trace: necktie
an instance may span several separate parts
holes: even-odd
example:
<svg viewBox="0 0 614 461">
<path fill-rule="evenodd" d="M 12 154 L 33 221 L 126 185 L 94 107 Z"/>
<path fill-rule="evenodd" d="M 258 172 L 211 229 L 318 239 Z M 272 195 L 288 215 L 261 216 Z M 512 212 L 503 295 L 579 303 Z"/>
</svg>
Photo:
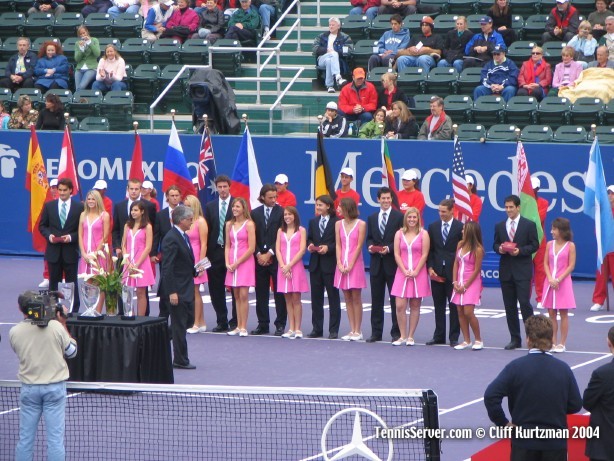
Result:
<svg viewBox="0 0 614 461">
<path fill-rule="evenodd" d="M 183 237 L 185 241 L 187 246 L 191 249 L 191 247 L 188 235 L 186 234 L 188 233 L 183 233 Z"/>
<path fill-rule="evenodd" d="M 513 241 L 515 236 L 515 221 L 511 221 L 510 225 L 510 229 L 509 234 L 510 241 Z"/>
<path fill-rule="evenodd" d="M 221 205 L 219 219 L 219 233 L 217 242 L 219 245 L 223 245 L 224 239 L 224 228 L 227 208 L 225 199 Z"/>
<path fill-rule="evenodd" d="M 270 209 L 269 207 L 265 207 L 265 227 L 268 227 L 268 223 L 270 218 Z"/>
<path fill-rule="evenodd" d="M 387 221 L 387 214 L 385 211 L 382 215 L 379 227 L 380 232 L 383 238 L 384 234 Z"/>
<path fill-rule="evenodd" d="M 443 226 L 443 230 L 442 232 L 444 245 L 446 243 L 448 235 L 449 235 L 449 225 L 448 223 L 444 223 Z"/>
<path fill-rule="evenodd" d="M 60 216 L 59 215 L 60 219 L 61 227 L 63 228 L 65 224 L 67 216 L 67 206 L 66 202 L 63 202 L 61 207 Z"/>
<path fill-rule="evenodd" d="M 320 231 L 320 236 L 322 237 L 326 228 L 327 223 L 327 219 L 324 217 L 322 217 L 320 221 L 320 227 L 319 225 Z"/>
</svg>

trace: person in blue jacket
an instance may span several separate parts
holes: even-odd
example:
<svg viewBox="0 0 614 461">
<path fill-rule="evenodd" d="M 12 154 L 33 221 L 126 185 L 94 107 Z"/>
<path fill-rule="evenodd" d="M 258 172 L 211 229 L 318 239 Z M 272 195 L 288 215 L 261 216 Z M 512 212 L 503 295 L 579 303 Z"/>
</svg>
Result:
<svg viewBox="0 0 614 461">
<path fill-rule="evenodd" d="M 394 61 L 398 50 L 407 48 L 409 44 L 410 34 L 408 29 L 402 28 L 403 19 L 400 14 L 395 14 L 390 17 L 391 30 L 384 33 L 378 42 L 378 53 L 371 56 L 368 62 L 368 71 L 375 67 L 384 66 L 392 67 Z"/>
<path fill-rule="evenodd" d="M 347 81 L 343 76 L 349 74 L 350 69 L 345 57 L 351 50 L 353 43 L 351 37 L 340 30 L 341 26 L 341 22 L 338 18 L 334 17 L 329 19 L 329 30 L 321 34 L 315 38 L 312 49 L 313 54 L 316 58 L 318 67 L 325 69 L 326 73 L 325 80 L 325 84 L 329 93 L 335 93 L 335 84 L 339 90 Z"/>
<path fill-rule="evenodd" d="M 505 46 L 496 45 L 493 50 L 493 60 L 484 65 L 481 72 L 481 85 L 475 88 L 473 96 L 475 102 L 480 96 L 489 95 L 501 95 L 506 102 L 511 98 L 516 95 L 519 70 L 515 63 L 511 60 L 507 59 L 505 53 Z"/>
<path fill-rule="evenodd" d="M 505 43 L 502 35 L 498 32 L 493 30 L 493 22 L 491 16 L 485 16 L 480 19 L 480 24 L 481 32 L 474 35 L 465 46 L 464 68 L 473 67 L 480 67 L 492 60 L 492 52 L 495 46 L 501 46 L 505 47 Z"/>
<path fill-rule="evenodd" d="M 43 93 L 50 89 L 67 89 L 69 80 L 69 63 L 61 47 L 58 43 L 51 41 L 43 42 L 38 54 L 38 59 L 34 71 L 34 75 L 36 78 L 35 87 L 41 90 Z"/>
</svg>

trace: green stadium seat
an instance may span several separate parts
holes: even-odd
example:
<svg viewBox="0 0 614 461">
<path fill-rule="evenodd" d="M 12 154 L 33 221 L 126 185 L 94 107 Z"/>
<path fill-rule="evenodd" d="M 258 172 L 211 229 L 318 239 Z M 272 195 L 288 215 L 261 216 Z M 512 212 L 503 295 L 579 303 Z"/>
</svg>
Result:
<svg viewBox="0 0 614 461">
<path fill-rule="evenodd" d="M 397 86 L 403 90 L 408 95 L 414 95 L 424 93 L 424 86 L 426 79 L 423 69 L 419 67 L 407 67 L 398 73 Z"/>
<path fill-rule="evenodd" d="M 489 126 L 501 123 L 505 109 L 505 102 L 502 96 L 494 95 L 488 95 L 480 97 L 474 101 L 472 111 L 472 118 L 475 123 L 480 123 Z"/>
<path fill-rule="evenodd" d="M 451 117 L 454 123 L 460 124 L 461 123 L 468 123 L 471 121 L 473 102 L 472 97 L 468 95 L 449 95 L 444 98 L 444 112 Z"/>
<path fill-rule="evenodd" d="M 596 129 L 596 133 L 600 144 L 614 144 L 614 126 L 597 126 Z M 594 135 L 591 129 L 588 133 L 587 140 L 592 143 L 594 139 Z"/>
<path fill-rule="evenodd" d="M 110 130 L 115 131 L 127 131 L 132 129 L 132 117 L 134 101 L 134 98 L 131 92 L 125 91 L 111 91 L 106 94 L 100 107 L 100 115 L 109 119 Z"/>
<path fill-rule="evenodd" d="M 367 70 L 367 65 L 370 57 L 378 52 L 378 41 L 371 39 L 363 39 L 355 43 L 351 53 L 351 55 L 354 65 L 353 67 L 361 67 Z"/>
<path fill-rule="evenodd" d="M 498 124 L 491 126 L 488 130 L 487 135 L 487 139 L 491 141 L 516 141 L 517 139 L 516 131 L 517 127 L 512 124 Z"/>
<path fill-rule="evenodd" d="M 66 12 L 71 13 L 80 13 L 84 7 L 86 3 L 82 0 L 65 0 L 64 3 L 65 9 L 66 7 Z"/>
<path fill-rule="evenodd" d="M 191 113 L 192 109 L 191 100 L 186 98 L 188 81 L 191 75 L 191 70 L 185 70 L 182 75 L 167 92 L 162 100 L 163 107 L 165 107 L 167 112 L 174 107 L 180 113 L 187 111 L 187 112 Z M 176 64 L 171 64 L 163 68 L 159 80 L 160 91 L 164 90 L 172 80 L 176 76 L 183 66 Z"/>
<path fill-rule="evenodd" d="M 548 15 L 556 5 L 556 0 L 541 0 L 539 3 L 540 13 Z"/>
<path fill-rule="evenodd" d="M 1 13 L 10 12 L 14 12 L 14 1 L 12 0 L 0 0 L 0 15 Z"/>
<path fill-rule="evenodd" d="M 208 63 L 208 52 L 210 44 L 208 40 L 198 39 L 190 39 L 183 42 L 180 52 L 180 59 L 183 64 L 194 64 L 199 65 Z"/>
<path fill-rule="evenodd" d="M 600 124 L 602 111 L 604 110 L 605 106 L 601 99 L 597 98 L 582 97 L 577 99 L 571 106 L 570 111 L 570 122 L 575 125 L 581 125 L 589 130 L 592 124 Z"/>
<path fill-rule="evenodd" d="M 545 97 L 539 104 L 537 112 L 537 117 L 540 124 L 547 124 L 555 127 L 567 124 L 570 116 L 569 112 L 571 108 L 571 103 L 569 99 L 557 97 Z"/>
<path fill-rule="evenodd" d="M 16 104 L 20 96 L 25 95 L 29 96 L 29 97 L 32 102 L 32 107 L 38 110 L 42 108 L 43 104 L 43 98 L 42 94 L 40 90 L 36 88 L 19 88 L 12 96 L 12 102 Z"/>
<path fill-rule="evenodd" d="M 377 40 L 383 35 L 383 33 L 391 29 L 390 22 L 391 14 L 382 14 L 384 15 L 379 15 L 374 18 L 371 23 L 368 30 L 369 38 Z"/>
<path fill-rule="evenodd" d="M 484 125 L 478 124 L 468 123 L 458 124 L 457 133 L 458 139 L 462 141 L 481 141 L 486 139 L 486 130 Z"/>
<path fill-rule="evenodd" d="M 480 23 L 481 18 L 484 16 L 483 12 L 478 14 L 471 14 L 467 16 L 467 28 L 475 32 L 479 32 L 481 30 Z"/>
<path fill-rule="evenodd" d="M 414 96 L 415 105 L 416 106 L 410 109 L 415 118 L 418 124 L 419 128 L 426 118 L 431 113 L 430 108 L 430 99 L 437 96 L 433 94 L 418 94 Z"/>
<path fill-rule="evenodd" d="M 488 0 L 477 0 L 475 4 L 476 12 L 482 14 L 482 15 L 488 12 L 489 9 L 493 6 L 493 2 Z"/>
<path fill-rule="evenodd" d="M 134 69 L 134 72 L 130 79 L 130 87 L 133 94 L 137 112 L 145 113 L 149 113 L 149 107 L 159 94 L 159 83 L 158 79 L 161 74 L 161 67 L 156 64 L 141 64 Z M 144 108 L 140 106 L 145 106 Z"/>
<path fill-rule="evenodd" d="M 53 30 L 52 35 L 61 39 L 64 40 L 70 37 L 76 37 L 77 33 L 77 28 L 84 24 L 84 19 L 80 12 L 66 12 L 56 18 L 52 30 Z"/>
<path fill-rule="evenodd" d="M 442 67 L 436 67 L 431 69 L 425 80 L 424 89 L 425 93 L 438 94 L 443 96 L 454 93 L 456 89 L 456 85 L 459 75 L 455 68 L 449 67 L 450 68 Z"/>
<path fill-rule="evenodd" d="M 137 38 L 141 36 L 141 31 L 143 27 L 143 17 L 138 14 L 122 13 L 120 15 L 113 19 L 112 32 L 114 37 L 122 39 Z"/>
<path fill-rule="evenodd" d="M 476 86 L 480 85 L 481 79 L 481 68 L 477 67 L 464 69 L 459 76 L 456 84 L 457 88 L 456 93 L 464 95 L 473 95 L 473 92 Z"/>
<path fill-rule="evenodd" d="M 595 1 L 591 0 L 573 0 L 573 5 L 578 11 L 580 16 L 587 18 L 589 14 L 595 10 Z"/>
<path fill-rule="evenodd" d="M 576 143 L 587 142 L 587 133 L 583 126 L 578 126 L 566 125 L 558 127 L 554 133 L 554 138 L 552 139 L 556 142 L 569 143 Z"/>
<path fill-rule="evenodd" d="M 144 64 L 149 63 L 149 51 L 151 47 L 151 43 L 147 40 L 142 38 L 129 38 L 122 42 L 120 53 L 125 61 L 129 62 L 133 65 Z"/>
<path fill-rule="evenodd" d="M 32 14 L 27 17 L 25 24 L 23 28 L 24 35 L 30 37 L 51 36 L 55 19 L 54 15 L 50 13 L 42 13 L 38 12 Z"/>
<path fill-rule="evenodd" d="M 509 5 L 514 14 L 520 15 L 526 17 L 536 14 L 540 13 L 539 4 L 539 0 L 510 0 Z"/>
<path fill-rule="evenodd" d="M 80 119 L 83 119 L 90 116 L 95 116 L 99 115 L 100 107 L 103 101 L 103 96 L 101 92 L 96 90 L 77 90 L 73 95 L 73 99 L 70 105 L 70 111 L 72 115 Z"/>
<path fill-rule="evenodd" d="M 44 43 L 50 41 L 57 43 L 61 45 L 61 42 L 59 38 L 55 37 L 45 36 L 44 36 L 36 38 L 31 44 L 31 48 L 34 52 L 38 53 L 39 50 Z"/>
<path fill-rule="evenodd" d="M 84 23 L 91 35 L 99 39 L 99 42 L 102 37 L 112 37 L 112 32 L 113 22 L 111 16 L 107 13 L 91 13 L 85 18 Z"/>
<path fill-rule="evenodd" d="M 544 56 L 549 63 L 550 63 L 552 67 L 552 71 L 554 72 L 554 66 L 563 60 L 561 55 L 562 49 L 566 46 L 566 42 L 555 41 L 551 41 L 543 44 L 542 48 L 544 52 Z"/>
<path fill-rule="evenodd" d="M 7 88 L 0 88 L 0 100 L 3 104 L 5 108 L 8 113 L 12 113 L 11 112 L 13 106 L 12 99 L 12 92 Z"/>
<path fill-rule="evenodd" d="M 522 129 L 520 139 L 524 142 L 551 142 L 553 138 L 553 133 L 551 128 L 547 125 L 529 125 Z"/>
<path fill-rule="evenodd" d="M 524 62 L 530 58 L 532 50 L 538 43 L 534 40 L 517 40 L 511 44 L 505 56 L 510 59 L 520 68 L 523 62 Z"/>
<path fill-rule="evenodd" d="M 77 118 L 72 116 L 69 116 L 67 121 L 71 131 L 78 131 L 79 129 L 79 122 Z"/>
<path fill-rule="evenodd" d="M 523 40 L 535 41 L 541 44 L 541 38 L 545 30 L 546 25 L 548 16 L 547 14 L 534 14 L 527 17 L 523 30 Z"/>
<path fill-rule="evenodd" d="M 151 47 L 148 51 L 149 55 L 149 62 L 161 66 L 172 64 L 179 64 L 180 60 L 181 42 L 176 39 L 164 38 L 166 39 L 159 39 L 152 43 Z"/>
<path fill-rule="evenodd" d="M 73 99 L 73 95 L 71 91 L 67 89 L 49 89 L 44 95 L 43 100 L 48 94 L 53 94 L 57 95 L 61 102 L 64 104 L 66 111 L 69 111 L 69 107 Z"/>
<path fill-rule="evenodd" d="M 24 13 L 14 12 L 5 12 L 0 15 L 0 24 L 2 25 L 0 28 L 0 39 L 4 40 L 7 38 L 17 36 L 22 36 L 26 20 L 26 16 Z"/>
<path fill-rule="evenodd" d="M 74 37 L 70 37 L 63 40 L 62 44 L 62 48 L 64 51 L 64 53 L 68 60 L 70 64 L 74 66 L 76 64 L 74 51 L 77 43 L 81 38 L 75 36 Z"/>
<path fill-rule="evenodd" d="M 448 0 L 420 0 L 419 4 L 423 7 L 426 6 L 434 7 L 439 9 L 439 13 L 427 13 L 427 15 L 432 16 L 436 14 L 443 14 L 447 13 Z M 417 13 L 421 18 L 424 14 Z"/>
<path fill-rule="evenodd" d="M 435 29 L 439 34 L 444 35 L 450 30 L 454 29 L 456 25 L 456 21 L 459 15 L 456 14 L 443 14 L 436 16 L 434 21 L 435 23 Z"/>
<path fill-rule="evenodd" d="M 524 126 L 536 123 L 537 116 L 538 102 L 536 98 L 531 96 L 514 96 L 506 103 L 505 112 L 505 119 L 508 123 L 512 123 L 520 126 Z"/>
<path fill-rule="evenodd" d="M 89 116 L 91 117 L 86 117 L 80 122 L 79 127 L 80 131 L 109 131 L 110 127 L 109 120 L 105 117 L 101 117 Z"/>
<path fill-rule="evenodd" d="M 229 77 L 240 76 L 242 67 L 241 62 L 242 61 L 240 52 L 232 49 L 240 46 L 239 40 L 227 39 L 218 39 L 213 46 L 217 47 L 223 47 L 228 49 L 228 51 L 214 51 L 212 54 L 212 61 L 211 66 L 215 69 L 221 71 L 225 76 Z"/>
<path fill-rule="evenodd" d="M 342 31 L 351 37 L 353 42 L 357 42 L 360 40 L 368 38 L 368 34 L 367 32 L 370 25 L 368 18 L 364 15 L 349 15 L 346 17 L 341 19 L 341 27 Z"/>
<path fill-rule="evenodd" d="M 32 7 L 33 1 L 29 0 L 14 0 L 13 5 L 14 11 L 23 13 L 27 13 L 28 10 Z"/>
<path fill-rule="evenodd" d="M 111 44 L 115 46 L 117 50 L 121 50 L 122 42 L 118 39 L 113 37 L 109 37 L 105 36 L 106 37 L 102 37 L 98 38 L 101 51 L 101 54 L 103 54 L 106 47 L 110 44 Z"/>
<path fill-rule="evenodd" d="M 517 35 L 518 39 L 522 39 L 523 35 L 523 30 L 525 22 L 523 16 L 514 14 L 512 17 L 512 29 L 515 30 Z"/>
<path fill-rule="evenodd" d="M 12 55 L 16 54 L 17 50 L 17 41 L 20 37 L 9 37 L 5 39 L 2 39 L 2 43 L 0 49 L 0 60 L 4 61 L 8 61 Z"/>
<path fill-rule="evenodd" d="M 394 73 L 394 71 L 385 67 L 374 67 L 367 75 L 367 81 L 373 84 L 377 87 L 380 85 L 382 75 L 389 72 Z"/>
<path fill-rule="evenodd" d="M 608 102 L 604 107 L 602 113 L 602 123 L 603 125 L 607 125 L 614 126 L 614 99 Z"/>
<path fill-rule="evenodd" d="M 417 34 L 421 33 L 421 20 L 423 15 L 419 14 L 410 15 L 405 17 L 403 23 L 404 27 L 410 31 L 410 35 L 413 34 Z"/>
<path fill-rule="evenodd" d="M 468 14 L 477 12 L 476 0 L 448 0 L 448 2 L 446 10 L 448 14 L 468 15 Z"/>
</svg>

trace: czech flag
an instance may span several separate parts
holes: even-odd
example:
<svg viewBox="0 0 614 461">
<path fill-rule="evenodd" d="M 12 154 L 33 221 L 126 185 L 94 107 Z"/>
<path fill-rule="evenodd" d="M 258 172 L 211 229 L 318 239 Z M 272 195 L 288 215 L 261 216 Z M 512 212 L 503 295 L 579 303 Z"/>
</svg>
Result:
<svg viewBox="0 0 614 461">
<path fill-rule="evenodd" d="M 262 186 L 262 182 L 259 174 L 251 137 L 248 127 L 246 127 L 242 139 L 232 176 L 231 193 L 232 197 L 242 197 L 246 199 L 250 205 L 252 210 L 261 204 L 258 200 Z"/>
<path fill-rule="evenodd" d="M 183 199 L 188 195 L 196 195 L 196 191 L 192 182 L 178 134 L 173 121 L 163 168 L 163 181 L 162 188 L 165 193 L 170 186 L 175 185 L 180 189 Z"/>
</svg>

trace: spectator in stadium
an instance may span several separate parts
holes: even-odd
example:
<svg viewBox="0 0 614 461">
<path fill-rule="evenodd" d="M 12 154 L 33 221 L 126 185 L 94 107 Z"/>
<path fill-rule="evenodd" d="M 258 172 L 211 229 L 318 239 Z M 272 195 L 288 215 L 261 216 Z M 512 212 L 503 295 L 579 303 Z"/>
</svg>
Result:
<svg viewBox="0 0 614 461">
<path fill-rule="evenodd" d="M 32 124 L 36 125 L 39 114 L 37 110 L 33 109 L 30 97 L 26 95 L 20 95 L 17 101 L 17 107 L 13 109 L 8 125 L 10 129 L 28 129 Z"/>
<path fill-rule="evenodd" d="M 383 34 L 378 41 L 378 53 L 371 56 L 368 62 L 368 69 L 369 73 L 375 67 L 386 66 L 392 68 L 398 50 L 407 48 L 410 36 L 408 29 L 402 27 L 403 18 L 398 14 L 393 14 L 390 19 L 391 29 Z"/>
<path fill-rule="evenodd" d="M 415 118 L 404 102 L 400 101 L 392 102 L 392 110 L 390 115 L 386 119 L 385 127 L 384 129 L 385 137 L 389 139 L 415 139 L 418 134 L 418 127 Z"/>
<path fill-rule="evenodd" d="M 326 104 L 326 110 L 320 128 L 324 137 L 329 137 L 338 138 L 347 136 L 348 126 L 347 122 L 344 116 L 338 113 L 337 103 L 331 101 Z"/>
<path fill-rule="evenodd" d="M 4 101 L 0 101 L 0 130 L 9 130 L 8 123 L 10 119 L 10 115 L 6 110 Z"/>
<path fill-rule="evenodd" d="M 467 21 L 465 16 L 460 16 L 456 18 L 455 29 L 448 31 L 445 37 L 445 41 L 442 59 L 437 63 L 437 67 L 452 67 L 460 74 L 463 69 L 463 57 L 465 53 L 465 48 L 473 36 L 475 34 L 467 28 Z"/>
<path fill-rule="evenodd" d="M 585 454 L 592 461 L 610 461 L 614 452 L 614 423 L 611 417 L 614 412 L 614 362 L 612 361 L 592 371 L 588 385 L 583 394 L 583 407 L 590 412 L 590 426 L 595 434 L 598 429 L 601 437 L 587 437 Z M 614 327 L 610 327 L 607 336 L 607 345 L 610 353 L 614 355 Z"/>
<path fill-rule="evenodd" d="M 133 14 L 138 14 L 141 6 L 140 4 L 140 0 L 112 0 L 113 6 L 108 9 L 108 14 L 113 18 L 117 18 L 120 14 L 124 13 Z"/>
<path fill-rule="evenodd" d="M 531 53 L 531 57 L 526 61 L 522 65 L 518 75 L 518 89 L 516 94 L 519 96 L 534 96 L 540 102 L 547 94 L 552 82 L 552 72 L 550 64 L 543 58 L 543 49 L 538 46 L 533 46 Z"/>
<path fill-rule="evenodd" d="M 225 38 L 234 39 L 241 41 L 255 40 L 260 26 L 260 16 L 257 10 L 251 7 L 251 0 L 241 0 L 239 9 L 233 13 L 228 22 L 228 29 L 225 35 Z"/>
<path fill-rule="evenodd" d="M 418 139 L 429 140 L 450 140 L 452 137 L 452 119 L 444 112 L 444 100 L 440 97 L 435 96 L 431 98 L 430 105 L 431 115 L 429 115 L 423 123 L 418 134 Z"/>
<path fill-rule="evenodd" d="M 378 98 L 377 91 L 372 83 L 366 81 L 366 75 L 363 68 L 358 67 L 353 70 L 352 77 L 352 83 L 344 86 L 340 93 L 338 103 L 339 112 L 343 115 L 347 121 L 358 121 L 362 124 L 369 122 L 373 118 L 372 113 L 377 107 L 377 102 Z"/>
<path fill-rule="evenodd" d="M 526 329 L 528 354 L 509 363 L 487 388 L 484 395 L 484 403 L 490 419 L 497 426 L 515 426 L 524 429 L 547 428 L 560 431 L 567 428 L 567 415 L 578 412 L 582 406 L 582 400 L 573 372 L 566 363 L 555 358 L 549 352 L 552 346 L 552 322 L 544 316 L 533 316 L 526 321 Z M 563 437 L 553 438 L 511 437 L 511 461 L 522 460 L 543 459 L 562 461 L 567 460 L 567 438 Z M 510 419 L 505 414 L 502 407 L 502 399 L 507 397 Z"/>
<path fill-rule="evenodd" d="M 32 7 L 28 9 L 27 14 L 30 15 L 37 13 L 52 13 L 56 18 L 66 11 L 63 0 L 34 0 Z"/>
<path fill-rule="evenodd" d="M 382 137 L 384 133 L 384 129 L 386 116 L 386 111 L 382 108 L 376 110 L 373 120 L 361 126 L 359 132 L 359 138 L 369 139 L 378 138 L 378 139 Z"/>
<path fill-rule="evenodd" d="M 593 305 L 590 307 L 590 311 L 597 312 L 604 309 L 604 305 L 607 295 L 608 283 L 608 279 L 612 279 L 612 284 L 614 287 L 614 252 L 610 252 L 605 255 L 601 270 L 597 271 L 594 290 L 592 298 Z M 607 193 L 611 208 L 613 217 L 614 217 L 614 184 L 607 186 Z"/>
<path fill-rule="evenodd" d="M 334 206 L 338 217 L 342 219 L 342 216 L 339 209 L 341 200 L 344 198 L 349 198 L 353 200 L 356 204 L 358 206 L 360 202 L 360 196 L 357 191 L 351 188 L 351 184 L 354 178 L 354 173 L 353 169 L 348 167 L 343 167 L 340 172 L 340 176 L 341 188 L 336 191 L 336 198 L 334 202 Z"/>
<path fill-rule="evenodd" d="M 88 16 L 93 13 L 106 13 L 114 5 L 110 0 L 85 0 L 85 5 L 81 12 L 84 18 Z"/>
<path fill-rule="evenodd" d="M 10 57 L 5 70 L 5 77 L 0 80 L 0 88 L 8 88 L 14 93 L 21 88 L 34 88 L 34 70 L 38 58 L 35 52 L 30 49 L 30 40 L 26 37 L 20 37 L 17 41 L 17 54 Z"/>
<path fill-rule="evenodd" d="M 442 36 L 438 34 L 433 34 L 434 26 L 434 20 L 429 16 L 424 16 L 421 20 L 420 26 L 422 34 L 415 34 L 410 38 L 409 47 L 406 49 L 398 51 L 397 56 L 396 66 L 399 72 L 408 67 L 418 67 L 422 68 L 425 76 L 436 65 L 436 61 L 441 58 L 445 44 Z"/>
<path fill-rule="evenodd" d="M 606 32 L 600 39 L 598 43 L 600 45 L 604 45 L 607 47 L 609 54 L 609 60 L 614 61 L 614 13 L 613 13 L 605 19 L 605 26 Z"/>
<path fill-rule="evenodd" d="M 397 101 L 404 102 L 409 107 L 414 107 L 415 103 L 414 98 L 406 96 L 404 92 L 397 86 L 397 81 L 398 75 L 394 72 L 387 72 L 381 76 L 382 87 L 378 91 L 378 101 L 377 106 L 386 110 L 386 116 L 390 115 L 392 111 L 392 104 Z"/>
<path fill-rule="evenodd" d="M 42 109 L 38 117 L 36 124 L 36 130 L 63 130 L 65 126 L 64 106 L 59 97 L 55 94 L 48 93 L 45 97 L 45 108 Z"/>
<path fill-rule="evenodd" d="M 50 89 L 67 89 L 69 80 L 69 71 L 70 65 L 59 43 L 51 41 L 47 41 L 42 44 L 38 54 L 38 59 L 34 71 L 34 75 L 36 78 L 35 86 L 43 93 Z"/>
<path fill-rule="evenodd" d="M 105 49 L 104 55 L 98 63 L 96 81 L 92 84 L 92 89 L 105 93 L 109 91 L 126 91 L 126 84 L 123 80 L 126 76 L 126 66 L 125 62 L 113 44 L 108 44 Z"/>
<path fill-rule="evenodd" d="M 346 341 L 359 341 L 363 339 L 361 328 L 363 309 L 361 295 L 362 289 L 366 288 L 366 279 L 362 251 L 366 234 L 366 223 L 358 218 L 359 214 L 357 203 L 350 197 L 341 198 L 337 211 L 341 216 L 341 220 L 335 224 L 336 244 L 336 256 L 337 264 L 334 282 L 335 287 L 343 291 L 350 328 L 350 332 L 340 339 Z"/>
<path fill-rule="evenodd" d="M 591 12 L 588 16 L 588 21 L 591 23 L 593 31 L 593 36 L 598 40 L 606 33 L 605 28 L 605 20 L 608 16 L 612 14 L 610 10 L 609 12 L 607 6 L 608 0 L 595 0 L 595 11 Z"/>
<path fill-rule="evenodd" d="M 171 38 L 183 42 L 197 32 L 200 20 L 198 15 L 193 9 L 189 8 L 188 0 L 177 0 L 177 6 L 170 18 L 166 23 L 165 28 L 160 37 L 163 38 Z"/>
<path fill-rule="evenodd" d="M 404 17 L 418 13 L 427 15 L 441 12 L 440 8 L 432 5 L 422 5 L 419 0 L 381 0 L 381 5 L 378 11 L 378 15 L 387 14 L 399 14 Z"/>
<path fill-rule="evenodd" d="M 366 16 L 370 23 L 373 19 L 377 16 L 379 8 L 381 4 L 381 0 L 350 0 L 350 2 L 353 7 L 348 14 L 353 15 L 357 15 Z"/>
<path fill-rule="evenodd" d="M 559 88 L 569 86 L 573 87 L 583 69 L 581 64 L 574 60 L 575 51 L 572 47 L 566 46 L 561 50 L 562 62 L 558 63 L 555 67 L 550 95 L 555 96 L 558 94 Z"/>
<path fill-rule="evenodd" d="M 582 64 L 584 70 L 588 67 L 588 63 L 595 59 L 595 51 L 598 45 L 597 40 L 591 35 L 592 27 L 589 21 L 584 20 L 579 24 L 578 33 L 566 44 L 576 50 L 575 59 Z"/>
<path fill-rule="evenodd" d="M 605 45 L 597 46 L 596 53 L 596 60 L 590 62 L 588 65 L 589 68 L 593 67 L 604 68 L 609 68 L 614 69 L 614 60 L 608 59 L 608 50 Z"/>
<path fill-rule="evenodd" d="M 405 213 L 409 208 L 413 207 L 419 210 L 421 217 L 422 217 L 425 206 L 425 199 L 419 187 L 419 181 L 418 173 L 413 169 L 406 169 L 401 177 L 401 184 L 403 189 L 398 192 L 397 195 L 401 212 Z"/>
<path fill-rule="evenodd" d="M 90 36 L 88 29 L 84 26 L 80 26 L 77 30 L 77 36 L 81 39 L 75 43 L 74 54 L 75 65 L 74 69 L 75 85 L 76 90 L 80 90 L 89 89 L 96 77 L 96 71 L 98 63 L 98 58 L 101 52 L 98 39 Z"/>
<path fill-rule="evenodd" d="M 197 36 L 192 38 L 198 38 L 207 39 L 209 43 L 213 43 L 223 36 L 226 21 L 225 20 L 223 11 L 217 7 L 215 0 L 207 0 L 205 4 L 205 8 L 200 11 L 199 15 L 200 21 Z"/>
<path fill-rule="evenodd" d="M 316 58 L 318 68 L 325 68 L 325 85 L 329 93 L 335 93 L 335 84 L 339 90 L 347 81 L 343 76 L 349 74 L 349 66 L 346 57 L 353 43 L 351 37 L 340 30 L 341 26 L 340 19 L 333 17 L 329 19 L 328 27 L 329 31 L 321 34 L 315 38 L 312 49 L 313 54 Z"/>
<path fill-rule="evenodd" d="M 534 276 L 532 282 L 535 288 L 537 308 L 542 309 L 542 300 L 543 290 L 546 279 L 546 275 L 544 267 L 544 261 L 546 254 L 546 243 L 547 239 L 546 234 L 546 229 L 545 225 L 549 203 L 545 198 L 539 196 L 539 192 L 541 185 L 540 178 L 534 175 L 530 179 L 532 188 L 536 198 L 538 212 L 543 233 L 539 248 L 533 257 L 533 262 Z"/>
<path fill-rule="evenodd" d="M 476 33 L 469 41 L 465 47 L 464 68 L 473 67 L 483 67 L 485 63 L 490 62 L 493 58 L 492 54 L 495 47 L 501 47 L 505 48 L 505 44 L 502 35 L 498 32 L 493 30 L 493 22 L 491 16 L 483 16 L 480 20 L 481 33 Z"/>
<path fill-rule="evenodd" d="M 466 175 L 465 179 L 470 196 L 470 204 L 472 211 L 472 220 L 478 223 L 482 211 L 483 205 L 481 198 L 477 195 L 477 191 L 474 177 L 470 175 Z"/>
<path fill-rule="evenodd" d="M 505 56 L 506 51 L 504 46 L 496 46 L 493 50 L 493 60 L 485 64 L 481 72 L 481 80 L 482 84 L 475 88 L 473 96 L 475 100 L 484 95 L 501 95 L 506 102 L 516 94 L 518 81 L 519 70 L 514 62 Z"/>
<path fill-rule="evenodd" d="M 297 202 L 296 196 L 288 189 L 289 180 L 287 174 L 277 174 L 274 180 L 274 184 L 277 191 L 277 204 L 282 207 L 295 206 L 296 208 Z"/>
<path fill-rule="evenodd" d="M 105 180 L 97 180 L 92 188 L 95 190 L 101 195 L 103 202 L 104 208 L 111 217 L 111 228 L 112 226 L 113 202 L 106 194 L 107 188 L 107 184 Z"/>
<path fill-rule="evenodd" d="M 19 360 L 19 369 L 18 376 L 21 383 L 19 421 L 19 438 L 15 450 L 15 459 L 19 461 L 33 459 L 38 425 L 42 415 L 44 419 L 47 436 L 47 456 L 49 460 L 59 461 L 65 459 L 64 435 L 65 429 L 66 385 L 69 375 L 66 359 L 74 358 L 77 353 L 77 343 L 71 336 L 66 326 L 66 318 L 59 313 L 44 327 L 35 326 L 27 317 L 30 304 L 42 301 L 37 292 L 27 291 L 18 297 L 18 306 L 24 317 L 22 321 L 13 327 L 9 333 L 10 343 Z"/>
<path fill-rule="evenodd" d="M 394 258 L 397 266 L 391 293 L 395 298 L 395 305 L 391 305 L 391 309 L 395 309 L 399 330 L 400 337 L 392 342 L 392 346 L 411 346 L 415 345 L 414 334 L 419 322 L 421 302 L 423 297 L 431 296 L 431 288 L 429 282 L 426 263 L 430 247 L 430 241 L 428 233 L 423 228 L 419 209 L 410 206 L 405 212 L 402 221 L 402 228 L 395 233 L 394 240 Z M 410 313 L 409 324 L 407 320 L 407 313 L 408 303 Z"/>
<path fill-rule="evenodd" d="M 545 31 L 542 37 L 542 43 L 550 41 L 556 41 L 569 42 L 578 31 L 578 27 L 580 22 L 579 14 L 576 8 L 571 5 L 569 0 L 556 0 L 556 6 L 551 10 L 545 27 Z"/>
<path fill-rule="evenodd" d="M 259 13 L 262 23 L 262 29 L 263 37 L 269 32 L 271 25 L 271 17 L 275 17 L 277 9 L 278 4 L 278 0 L 255 0 L 254 5 L 257 9 Z"/>
<path fill-rule="evenodd" d="M 506 47 L 509 47 L 517 39 L 517 35 L 515 31 L 512 27 L 512 20 L 513 14 L 508 0 L 495 0 L 493 6 L 488 10 L 487 15 L 492 18 L 493 24 L 493 30 L 497 31 L 503 38 Z"/>
<path fill-rule="evenodd" d="M 145 200 L 154 204 L 156 212 L 160 211 L 160 207 L 159 203 L 155 197 L 154 198 L 155 193 L 155 189 L 152 182 L 146 179 L 141 186 L 141 199 Z M 192 210 L 195 212 L 195 216 L 197 215 L 196 210 Z"/>
<path fill-rule="evenodd" d="M 175 8 L 173 0 L 162 0 L 150 8 L 147 13 L 141 34 L 142 38 L 146 39 L 151 42 L 156 41 L 166 29 L 166 25 L 173 13 Z"/>
</svg>

